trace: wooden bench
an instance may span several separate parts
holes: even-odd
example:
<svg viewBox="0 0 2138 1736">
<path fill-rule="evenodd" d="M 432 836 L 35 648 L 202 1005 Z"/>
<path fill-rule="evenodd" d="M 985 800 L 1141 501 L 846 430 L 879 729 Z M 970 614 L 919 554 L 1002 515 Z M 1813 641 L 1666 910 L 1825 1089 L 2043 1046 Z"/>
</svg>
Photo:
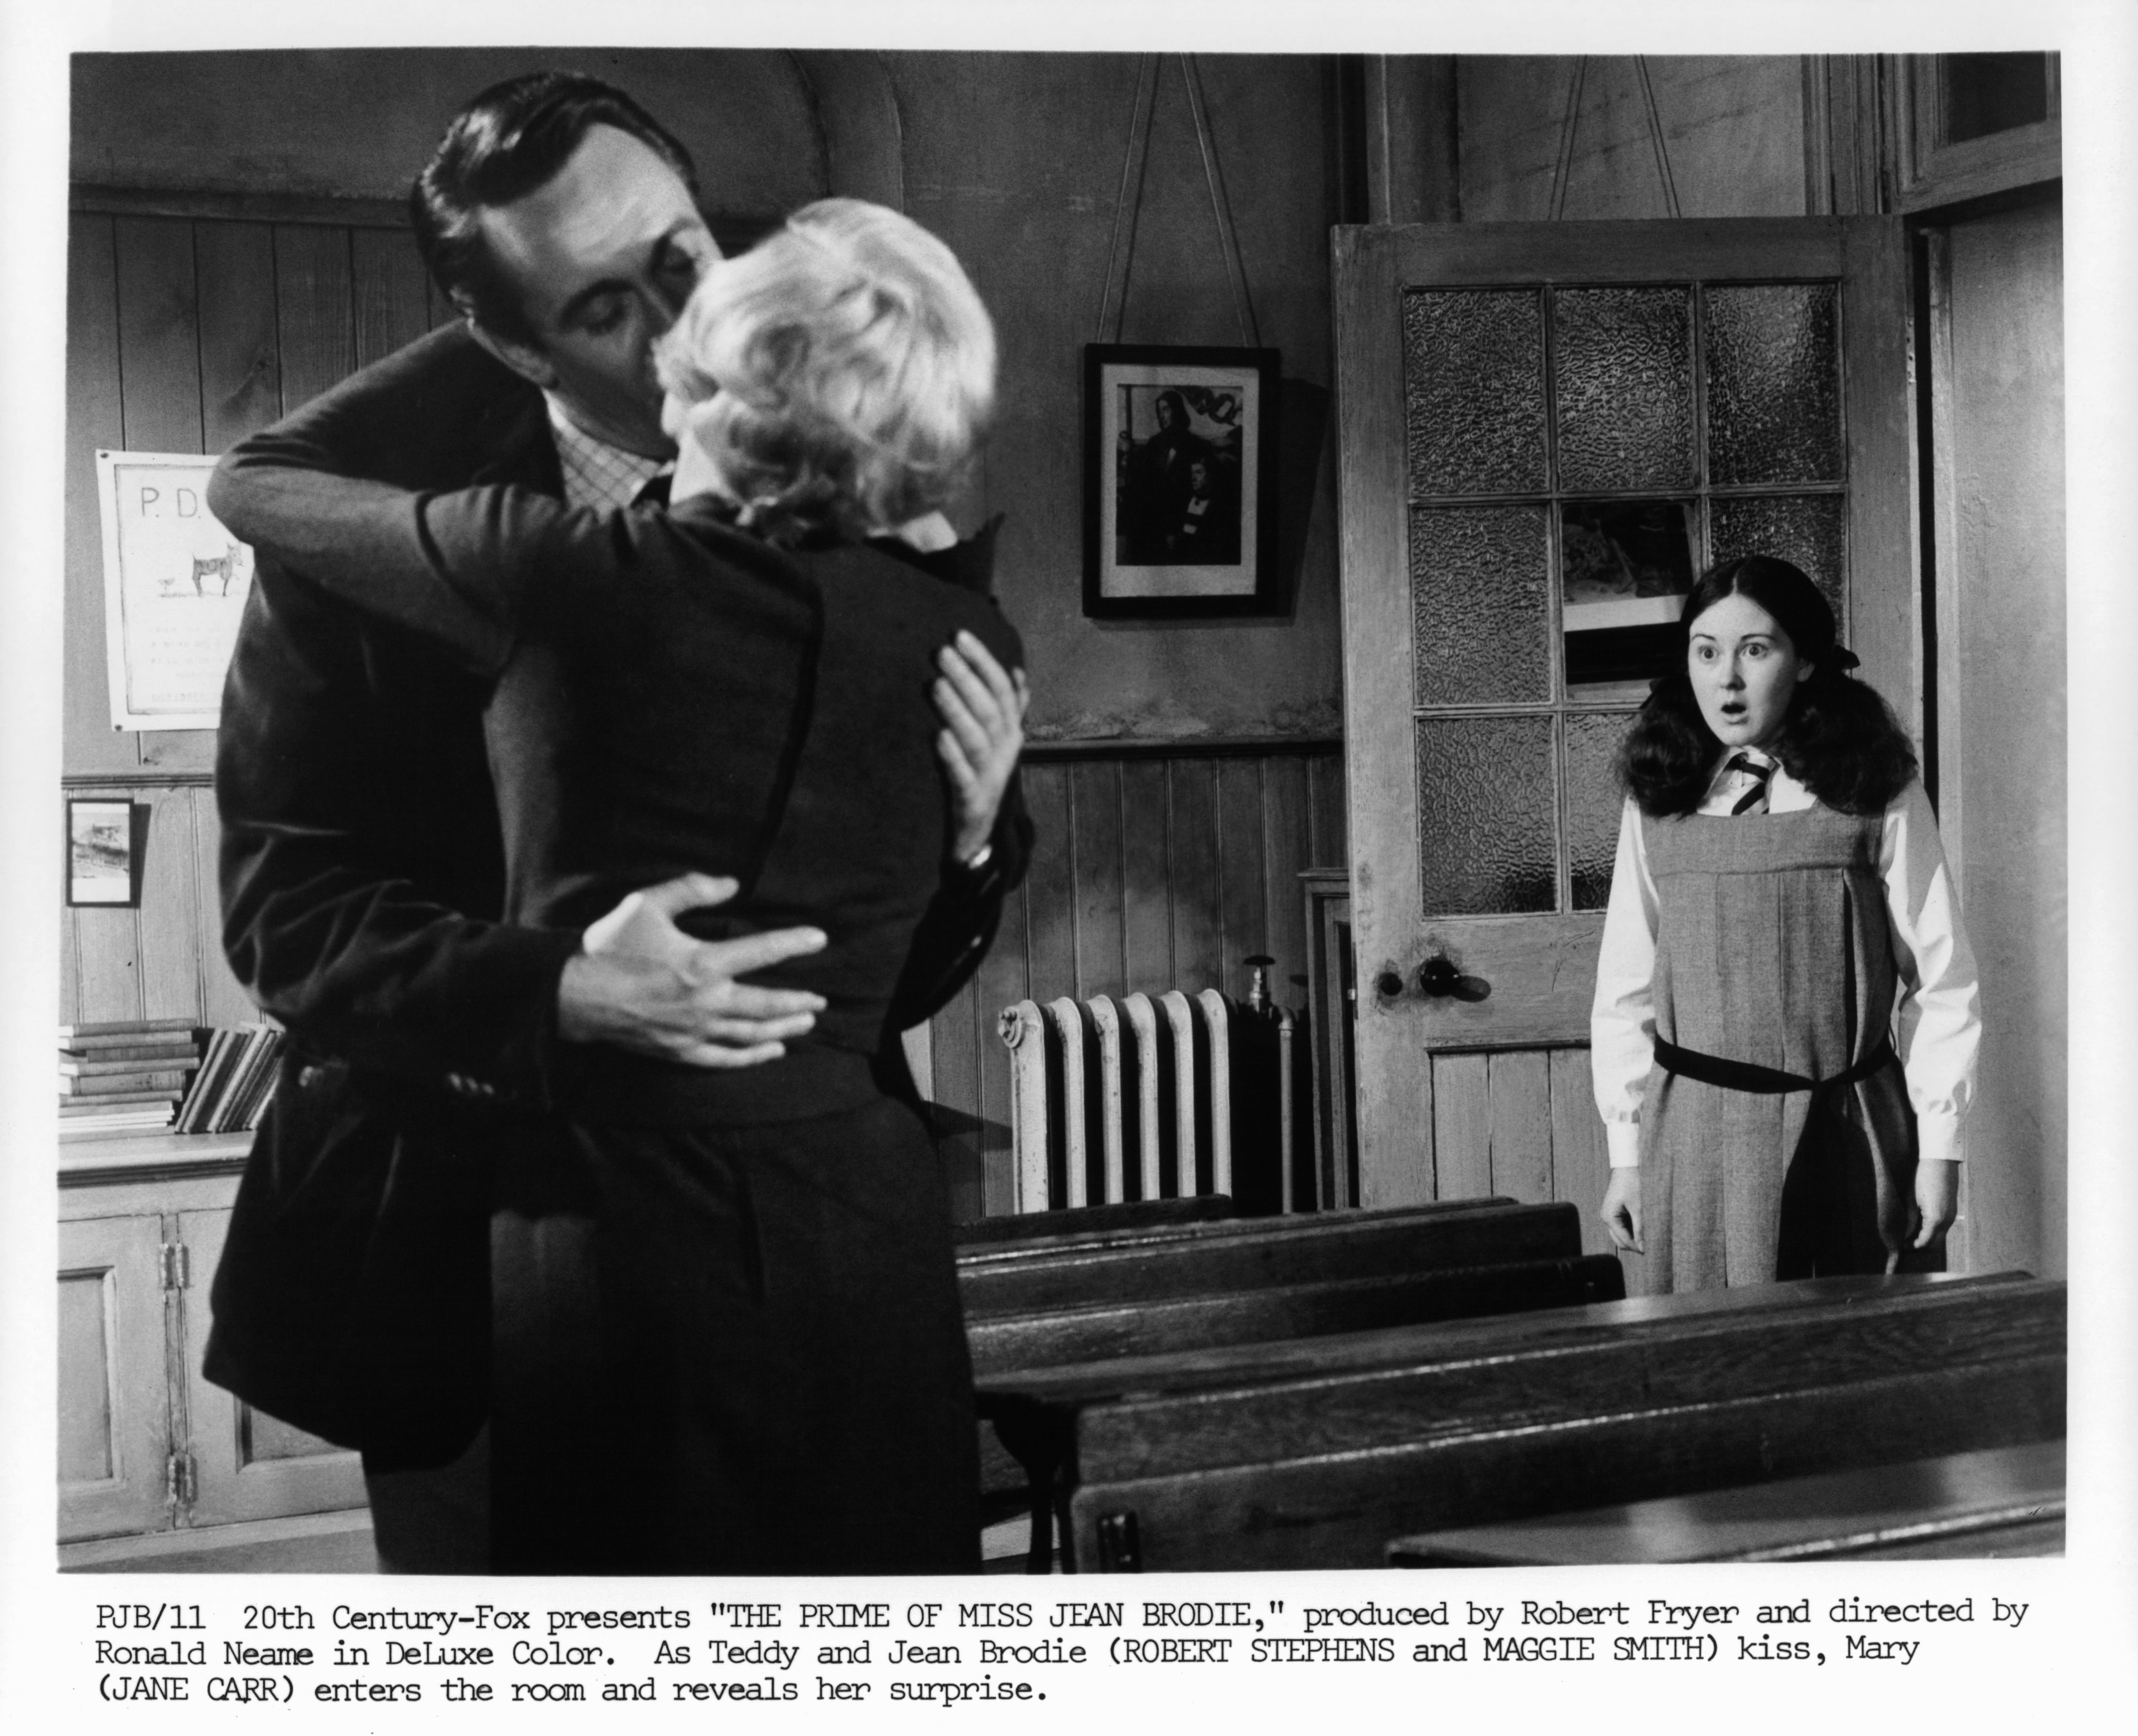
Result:
<svg viewBox="0 0 2138 1736">
<path fill-rule="evenodd" d="M 1426 1264 L 1410 1270 L 1168 1296 L 984 1315 L 968 1320 L 968 1339 L 976 1375 L 1133 1357 L 1159 1355 L 1617 1300 L 1625 1295 L 1623 1270 L 1615 1256 L 1575 1256 L 1444 1268 Z"/>
<path fill-rule="evenodd" d="M 1226 1194 L 1209 1194 L 1025 1212 L 984 1218 L 957 1226 L 953 1236 L 959 1251 L 1012 1242 L 1086 1241 L 1124 1232 L 1232 1219 L 1237 1215 L 1234 1202 Z"/>
<path fill-rule="evenodd" d="M 966 1247 L 957 1256 L 960 1292 L 969 1323 L 994 1315 L 1076 1307 L 1096 1302 L 1133 1303 L 1290 1283 L 1576 1256 L 1580 1253 L 1579 1210 L 1568 1202 L 1532 1206 L 1496 1198 L 1448 1202 L 1409 1208 L 1159 1225 L 1087 1236 Z"/>
<path fill-rule="evenodd" d="M 1958 1451 L 2056 1439 L 2063 1433 L 2064 1286 L 2010 1276 L 1826 1280 L 981 1376 L 981 1399 L 1007 1430 L 1063 1441 L 1074 1482 L 1067 1503 L 1066 1557 L 1076 1568 L 1164 1569 L 1366 1567 L 1382 1564 L 1389 1539 L 1431 1528 L 1657 1497 Z"/>
<path fill-rule="evenodd" d="M 1882 1558 L 1916 1560 L 2061 1554 L 2065 1534 L 2065 1442 L 2058 1439 L 1595 1509 L 1434 1532 L 1399 1539 L 1389 1548 L 1392 1566 L 1530 1566 Z"/>
<path fill-rule="evenodd" d="M 1170 1223 L 961 1251 L 959 1266 L 975 1371 L 1027 1370 L 1113 1357 L 1160 1354 L 1622 1297 L 1623 1276 L 1613 1256 L 1581 1256 L 1578 1212 L 1567 1203 L 1530 1207 L 1495 1197 L 1383 1212 L 1352 1212 L 1301 1218 Z M 1061 1428 L 1024 1409 L 1001 1417 L 982 1398 L 983 1514 L 988 1523 L 1028 1512 L 1032 1524 L 1027 1565 L 1043 1572 L 1053 1550 L 1052 1524 L 1066 1438 Z"/>
</svg>

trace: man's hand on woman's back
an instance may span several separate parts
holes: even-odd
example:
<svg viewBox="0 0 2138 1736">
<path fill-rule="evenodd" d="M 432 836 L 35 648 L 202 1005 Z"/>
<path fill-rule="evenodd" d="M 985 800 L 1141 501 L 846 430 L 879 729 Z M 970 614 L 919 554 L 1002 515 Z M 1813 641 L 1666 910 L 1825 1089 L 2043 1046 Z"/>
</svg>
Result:
<svg viewBox="0 0 2138 1736">
<path fill-rule="evenodd" d="M 818 952 L 827 944 L 822 931 L 805 928 L 776 930 L 725 941 L 700 941 L 677 927 L 676 919 L 686 910 L 724 903 L 739 890 L 734 880 L 691 874 L 630 895 L 585 932 L 580 953 L 568 962 L 559 987 L 558 1033 L 567 1041 L 608 1044 L 659 1058 L 711 1068 L 740 1069 L 783 1055 L 785 1040 L 807 1033 L 826 1002 L 813 992 L 754 987 L 737 979 L 785 960 Z"/>
<path fill-rule="evenodd" d="M 787 959 L 820 951 L 827 942 L 820 929 L 793 928 L 720 942 L 697 941 L 676 925 L 683 911 L 727 901 L 739 889 L 733 880 L 692 874 L 634 893 L 585 932 L 581 951 L 566 964 L 558 990 L 558 1035 L 572 1042 L 602 1042 L 668 1061 L 725 1070 L 754 1065 L 784 1054 L 784 1041 L 810 1031 L 824 1002 L 811 992 L 757 987 L 737 979 Z M 934 700 L 945 724 L 937 744 L 954 802 L 953 859 L 968 864 L 988 844 L 1023 744 L 1023 719 L 1030 698 L 1023 671 L 1007 671 L 977 638 L 964 632 L 940 653 Z"/>
</svg>

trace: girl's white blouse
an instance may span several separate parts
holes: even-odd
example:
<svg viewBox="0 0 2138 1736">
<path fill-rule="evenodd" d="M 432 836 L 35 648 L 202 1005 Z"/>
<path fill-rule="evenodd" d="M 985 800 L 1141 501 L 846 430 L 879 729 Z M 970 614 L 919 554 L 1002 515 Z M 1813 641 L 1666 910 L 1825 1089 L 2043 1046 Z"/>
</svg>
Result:
<svg viewBox="0 0 2138 1736">
<path fill-rule="evenodd" d="M 1931 810 L 1920 783 L 1912 779 L 1884 814 L 1877 866 L 1886 890 L 1897 978 L 1893 1037 L 1917 1120 L 1922 1159 L 1964 1159 L 1965 1120 L 1974 1092 L 1980 1026 L 1976 968 Z M 1654 1012 L 1652 992 L 1657 905 L 1637 807 L 1629 798 L 1624 807 L 1601 947 L 1591 1022 L 1593 1081 L 1613 1168 L 1638 1165 L 1639 1112 L 1653 1057 Z M 1697 812 L 1726 816 L 1753 779 L 1730 766 L 1726 754 Z M 1768 812 L 1784 814 L 1817 806 L 1812 792 L 1776 764 L 1769 787 Z"/>
</svg>

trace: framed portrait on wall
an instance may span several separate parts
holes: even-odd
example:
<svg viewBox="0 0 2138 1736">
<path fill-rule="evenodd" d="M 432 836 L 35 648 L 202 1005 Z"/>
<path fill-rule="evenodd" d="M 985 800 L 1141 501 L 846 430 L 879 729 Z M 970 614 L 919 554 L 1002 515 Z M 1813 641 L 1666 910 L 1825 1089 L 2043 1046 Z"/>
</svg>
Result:
<svg viewBox="0 0 2138 1736">
<path fill-rule="evenodd" d="M 139 906 L 139 890 L 135 877 L 134 805 L 128 799 L 69 798 L 66 802 L 66 903 L 71 906 Z"/>
<path fill-rule="evenodd" d="M 1216 616 L 1267 612 L 1276 606 L 1276 497 L 1279 354 L 1268 349 L 1090 345 L 1085 351 L 1085 613 L 1095 617 Z"/>
</svg>

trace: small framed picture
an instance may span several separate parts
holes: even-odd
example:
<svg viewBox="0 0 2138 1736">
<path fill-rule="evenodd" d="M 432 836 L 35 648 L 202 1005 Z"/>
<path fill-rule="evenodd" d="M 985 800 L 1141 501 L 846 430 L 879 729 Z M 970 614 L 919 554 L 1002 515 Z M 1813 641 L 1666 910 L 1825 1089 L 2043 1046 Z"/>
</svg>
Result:
<svg viewBox="0 0 2138 1736">
<path fill-rule="evenodd" d="M 71 905 L 134 906 L 139 903 L 134 875 L 134 803 L 125 799 L 69 798 L 66 802 L 66 903 Z"/>
<path fill-rule="evenodd" d="M 1215 616 L 1267 612 L 1276 607 L 1276 500 L 1279 354 L 1275 349 L 1091 345 L 1085 352 L 1085 613 L 1093 617 Z"/>
</svg>

